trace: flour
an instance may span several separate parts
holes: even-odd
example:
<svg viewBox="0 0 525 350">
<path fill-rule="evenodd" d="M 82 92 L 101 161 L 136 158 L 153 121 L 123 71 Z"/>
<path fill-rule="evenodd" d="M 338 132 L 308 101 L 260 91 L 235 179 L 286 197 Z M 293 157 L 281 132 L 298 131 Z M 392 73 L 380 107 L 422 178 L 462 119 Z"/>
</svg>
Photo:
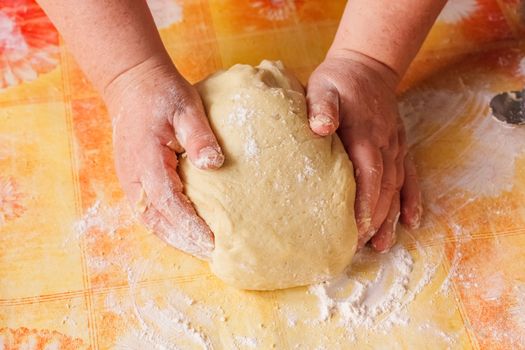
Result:
<svg viewBox="0 0 525 350">
<path fill-rule="evenodd" d="M 259 146 L 254 137 L 254 129 L 249 120 L 255 116 L 256 112 L 247 108 L 242 104 L 247 95 L 245 94 L 237 94 L 232 98 L 235 104 L 234 111 L 227 116 L 226 121 L 227 125 L 234 126 L 239 128 L 239 132 L 243 132 L 245 136 L 244 153 L 245 157 L 249 160 L 256 160 L 259 153 Z"/>
<path fill-rule="evenodd" d="M 370 280 L 365 280 L 354 275 L 351 269 L 346 271 L 342 276 L 333 280 L 310 286 L 308 291 L 317 297 L 319 310 L 318 321 L 326 321 L 336 314 L 339 318 L 339 324 L 345 328 L 353 338 L 358 328 L 363 328 L 369 331 L 386 331 L 394 325 L 408 324 L 408 317 L 392 311 L 400 311 L 404 305 L 404 299 L 416 297 L 411 295 L 408 286 L 414 262 L 407 250 L 400 246 L 396 246 L 388 254 L 378 255 L 367 250 L 357 253 L 353 263 L 363 263 L 379 258 L 379 268 L 374 279 Z M 346 294 L 341 294 L 341 291 L 346 291 Z"/>
<path fill-rule="evenodd" d="M 485 288 L 481 293 L 481 297 L 486 301 L 495 301 L 499 300 L 503 293 L 505 286 L 505 282 L 504 275 L 500 272 L 496 272 L 490 276 L 486 279 L 486 283 L 484 283 Z"/>
<path fill-rule="evenodd" d="M 296 319 L 295 315 L 289 315 L 291 314 L 287 315 L 286 314 L 287 325 L 290 327 L 295 327 L 297 324 L 297 317 Z"/>
<path fill-rule="evenodd" d="M 75 238 L 79 239 L 83 237 L 90 239 L 89 232 L 95 229 L 103 231 L 111 237 L 114 237 L 117 230 L 130 226 L 135 222 L 133 215 L 129 209 L 127 203 L 121 202 L 113 206 L 104 205 L 101 200 L 97 200 L 92 206 L 88 208 L 83 216 L 74 223 Z"/>
<path fill-rule="evenodd" d="M 247 348 L 253 348 L 253 349 L 257 348 L 258 344 L 258 340 L 256 338 L 243 336 L 234 336 L 235 342 L 238 347 Z"/>
<path fill-rule="evenodd" d="M 214 349 L 211 341 L 205 333 L 200 328 L 199 324 L 205 324 L 209 327 L 213 327 L 220 313 L 212 310 L 200 304 L 180 291 L 173 289 L 167 294 L 162 305 L 156 302 L 151 295 L 137 285 L 135 277 L 131 281 L 131 294 L 134 300 L 130 302 L 121 298 L 117 298 L 115 294 L 111 293 L 106 297 L 105 304 L 107 310 L 120 316 L 127 325 L 128 332 L 123 334 L 117 339 L 116 348 L 121 349 L 133 348 L 163 350 L 194 348 L 203 349 Z"/>
<path fill-rule="evenodd" d="M 248 138 L 246 142 L 244 152 L 245 150 L 245 156 L 250 159 L 252 159 L 256 157 L 259 152 L 259 148 L 256 141 L 252 138 Z"/>
<path fill-rule="evenodd" d="M 437 335 L 438 338 L 442 339 L 445 344 L 447 349 L 452 349 L 452 348 L 457 342 L 457 337 L 452 336 L 440 330 L 438 326 L 432 324 L 427 322 L 428 323 L 424 323 L 418 327 L 419 330 L 425 332 L 429 333 L 432 335 Z"/>
<path fill-rule="evenodd" d="M 60 344 L 58 341 L 54 341 L 54 342 L 48 344 L 42 349 L 45 350 L 60 350 L 61 345 Z M 2 349 L 1 345 L 0 348 L 1 349 Z"/>
<path fill-rule="evenodd" d="M 315 171 L 313 166 L 313 162 L 309 157 L 305 156 L 304 156 L 302 160 L 304 165 L 303 164 L 303 169 L 301 173 L 297 174 L 297 181 L 301 183 L 305 181 L 310 177 L 314 175 Z"/>
<path fill-rule="evenodd" d="M 105 271 L 111 264 L 108 260 L 103 257 L 89 257 L 91 258 L 87 259 L 87 264 L 91 271 L 96 273 Z"/>
<path fill-rule="evenodd" d="M 415 263 L 409 252 L 398 244 L 388 253 L 379 255 L 366 248 L 355 256 L 352 266 L 356 267 L 378 264 L 373 278 L 360 276 L 361 274 L 353 271 L 351 267 L 338 278 L 309 287 L 309 293 L 317 297 L 319 314 L 316 322 L 325 322 L 335 317 L 340 326 L 346 331 L 350 339 L 356 339 L 357 334 L 363 332 L 384 333 L 388 331 L 394 326 L 406 326 L 410 323 L 410 319 L 407 308 L 431 281 L 435 274 L 437 266 L 425 261 L 420 277 L 414 276 Z M 414 286 L 409 288 L 409 284 Z"/>
<path fill-rule="evenodd" d="M 494 93 L 490 91 L 473 91 L 467 88 L 461 91 L 426 89 L 421 89 L 413 92 L 406 96 L 400 104 L 400 112 L 403 117 L 407 131 L 409 145 L 421 147 L 429 145 L 438 140 L 446 139 L 453 125 L 460 125 L 460 129 L 472 136 L 473 140 L 461 149 L 457 160 L 452 160 L 446 168 L 431 169 L 430 173 L 422 179 L 422 187 L 434 192 L 436 188 L 440 188 L 437 199 L 449 195 L 455 190 L 464 190 L 476 196 L 489 196 L 494 197 L 512 188 L 516 159 L 525 152 L 525 128 L 510 128 L 499 123 L 490 118 L 489 102 Z M 425 118 L 431 114 L 432 119 Z"/>
<path fill-rule="evenodd" d="M 234 101 L 238 101 L 235 103 L 235 107 L 232 113 L 229 114 L 226 119 L 227 124 L 236 126 L 241 127 L 245 125 L 248 119 L 252 118 L 254 115 L 254 111 L 250 110 L 242 105 L 242 99 L 244 95 L 238 95 L 234 96 Z"/>
<path fill-rule="evenodd" d="M 521 329 L 525 332 L 525 284 L 519 284 L 514 287 L 513 293 L 515 298 L 515 304 L 511 307 L 510 312 L 512 316 L 515 323 L 519 325 Z"/>
<path fill-rule="evenodd" d="M 207 336 L 195 329 L 185 315 L 171 306 L 161 309 L 151 301 L 147 301 L 144 306 L 138 306 L 136 309 L 136 314 L 139 320 L 145 335 L 152 337 L 156 339 L 156 343 L 160 344 L 164 343 L 170 346 L 174 343 L 167 340 L 175 336 L 179 337 L 186 337 L 192 340 L 193 343 L 203 349 L 213 349 L 211 343 Z"/>
</svg>

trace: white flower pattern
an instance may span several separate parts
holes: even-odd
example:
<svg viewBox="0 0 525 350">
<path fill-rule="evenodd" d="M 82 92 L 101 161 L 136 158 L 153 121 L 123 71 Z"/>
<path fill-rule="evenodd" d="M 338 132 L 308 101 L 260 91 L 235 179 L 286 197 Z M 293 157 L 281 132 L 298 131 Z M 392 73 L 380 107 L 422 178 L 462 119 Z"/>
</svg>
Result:
<svg viewBox="0 0 525 350">
<path fill-rule="evenodd" d="M 157 28 L 162 29 L 167 28 L 174 24 L 182 22 L 183 17 L 183 13 L 182 6 L 175 0 L 147 0 L 147 3 L 153 16 Z"/>
<path fill-rule="evenodd" d="M 58 45 L 58 35 L 47 17 L 33 0 L 23 0 L 18 6 L 14 7 L 7 5 L 3 7 L 0 4 L 0 89 L 17 85 L 23 82 L 35 80 L 39 74 L 51 71 L 58 63 L 59 50 Z"/>
<path fill-rule="evenodd" d="M 264 17 L 269 20 L 276 21 L 282 21 L 287 19 L 296 11 L 296 6 L 294 0 L 255 0 L 251 2 L 251 6 L 257 10 L 259 15 Z"/>
<path fill-rule="evenodd" d="M 478 10 L 478 4 L 476 0 L 449 0 L 443 9 L 441 13 L 437 20 L 448 24 L 456 24 L 469 17 Z"/>
</svg>

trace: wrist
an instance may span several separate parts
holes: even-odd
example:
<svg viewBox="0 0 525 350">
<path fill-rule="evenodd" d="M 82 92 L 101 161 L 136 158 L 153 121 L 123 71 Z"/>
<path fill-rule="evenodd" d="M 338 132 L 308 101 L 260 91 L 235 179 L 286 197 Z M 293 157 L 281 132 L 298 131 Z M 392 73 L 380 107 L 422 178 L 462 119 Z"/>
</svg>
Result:
<svg viewBox="0 0 525 350">
<path fill-rule="evenodd" d="M 344 48 L 340 48 L 332 46 L 327 53 L 326 59 L 342 59 L 354 62 L 363 65 L 372 70 L 381 77 L 384 82 L 394 90 L 400 82 L 401 76 L 391 67 L 375 58 L 356 50 Z"/>
<path fill-rule="evenodd" d="M 126 68 L 117 74 L 100 88 L 102 96 L 108 106 L 119 100 L 130 90 L 139 87 L 146 81 L 156 80 L 160 86 L 163 80 L 167 80 L 177 79 L 181 77 L 174 65 L 167 54 L 161 54 L 157 55 L 153 55 L 131 66 Z"/>
</svg>

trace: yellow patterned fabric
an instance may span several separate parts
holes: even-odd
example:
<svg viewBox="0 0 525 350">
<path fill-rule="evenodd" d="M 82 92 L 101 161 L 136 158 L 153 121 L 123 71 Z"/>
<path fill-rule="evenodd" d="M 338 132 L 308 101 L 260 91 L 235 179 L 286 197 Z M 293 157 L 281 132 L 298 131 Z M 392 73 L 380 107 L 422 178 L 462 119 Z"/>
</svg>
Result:
<svg viewBox="0 0 525 350">
<path fill-rule="evenodd" d="M 245 292 L 228 287 L 212 276 L 207 265 L 168 246 L 138 223 L 128 207 L 115 174 L 112 155 L 111 122 L 101 100 L 81 72 L 52 25 L 34 0 L 0 0 L 0 349 L 445 349 L 525 349 L 525 128 L 509 128 L 491 118 L 487 102 L 499 91 L 521 89 L 525 83 L 525 57 L 523 7 L 518 0 L 450 0 L 400 88 L 400 107 L 421 177 L 425 210 L 422 228 L 412 233 L 399 227 L 399 243 L 390 253 L 381 255 L 366 251 L 360 254 L 346 276 L 330 283 L 275 292 Z M 345 1 L 291 0 L 147 0 L 168 51 L 182 74 L 194 83 L 213 72 L 236 63 L 256 64 L 263 59 L 281 60 L 305 82 L 311 71 L 321 62 L 335 32 Z"/>
</svg>

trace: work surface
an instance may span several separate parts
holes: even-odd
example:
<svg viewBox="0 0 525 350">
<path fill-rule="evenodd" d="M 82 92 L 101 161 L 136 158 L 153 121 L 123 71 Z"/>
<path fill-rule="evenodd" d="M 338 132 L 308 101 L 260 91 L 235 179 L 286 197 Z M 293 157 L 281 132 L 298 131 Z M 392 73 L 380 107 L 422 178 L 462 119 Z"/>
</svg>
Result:
<svg viewBox="0 0 525 350">
<path fill-rule="evenodd" d="M 0 1 L 0 34 L 0 349 L 257 349 L 442 348 L 525 349 L 525 128 L 509 128 L 491 118 L 488 103 L 492 95 L 502 90 L 519 89 L 525 84 L 525 47 L 514 39 L 525 34 L 517 12 L 517 0 L 452 0 L 440 18 L 400 90 L 400 107 L 407 126 L 409 141 L 419 169 L 424 195 L 425 216 L 420 230 L 409 232 L 399 227 L 400 242 L 389 254 L 360 253 L 348 275 L 326 284 L 275 292 L 244 292 L 228 287 L 212 276 L 206 264 L 169 247 L 136 222 L 125 201 L 114 172 L 111 139 L 111 123 L 102 103 L 39 8 L 31 0 Z M 194 82 L 217 70 L 239 62 L 256 64 L 262 59 L 280 59 L 304 81 L 328 48 L 345 1 L 270 0 L 149 0 L 169 52 L 184 75 Z"/>
</svg>

